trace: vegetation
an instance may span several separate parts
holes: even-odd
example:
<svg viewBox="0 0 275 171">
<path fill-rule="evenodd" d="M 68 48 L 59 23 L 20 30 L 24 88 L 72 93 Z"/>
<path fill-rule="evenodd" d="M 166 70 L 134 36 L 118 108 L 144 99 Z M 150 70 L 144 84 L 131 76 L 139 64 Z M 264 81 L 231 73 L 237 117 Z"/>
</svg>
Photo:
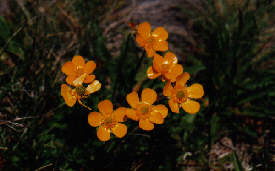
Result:
<svg viewBox="0 0 275 171">
<path fill-rule="evenodd" d="M 152 59 L 146 57 L 146 53 L 138 45 L 130 26 L 125 36 L 119 56 L 112 56 L 107 48 L 104 35 L 101 30 L 99 17 L 103 15 L 114 2 L 97 0 L 90 1 L 74 0 L 54 1 L 50 2 L 27 0 L 23 3 L 17 0 L 9 3 L 13 8 L 12 13 L 0 17 L 0 157 L 0 170 L 145 170 L 185 170 L 189 169 L 200 170 L 224 170 L 231 168 L 238 170 L 272 170 L 274 158 L 274 129 L 273 125 L 275 113 L 274 17 L 275 2 L 271 0 L 221 0 L 199 1 L 195 4 L 191 1 L 186 1 L 182 7 L 182 12 L 189 24 L 188 42 L 181 42 L 182 50 L 186 55 L 186 63 L 181 63 L 185 71 L 191 74 L 188 86 L 197 82 L 204 86 L 204 97 L 198 100 L 201 104 L 200 111 L 192 116 L 181 109 L 178 115 L 169 110 L 168 115 L 163 124 L 155 126 L 154 131 L 145 131 L 139 128 L 138 123 L 130 119 L 123 123 L 129 128 L 127 134 L 122 139 L 112 136 L 110 141 L 102 142 L 97 138 L 96 129 L 88 125 L 89 110 L 78 103 L 71 107 L 67 106 L 61 94 L 61 85 L 65 83 L 65 76 L 61 69 L 64 63 L 72 60 L 73 56 L 80 55 L 88 61 L 93 60 L 97 64 L 94 73 L 101 84 L 101 89 L 82 101 L 94 111 L 98 111 L 98 103 L 108 98 L 116 108 L 129 105 L 125 97 L 134 90 L 140 92 L 145 88 L 154 89 L 158 94 L 157 104 L 163 104 L 169 108 L 167 98 L 161 93 L 165 83 L 158 79 L 147 79 L 146 71 L 152 64 Z M 220 150 L 223 155 L 218 155 Z"/>
</svg>

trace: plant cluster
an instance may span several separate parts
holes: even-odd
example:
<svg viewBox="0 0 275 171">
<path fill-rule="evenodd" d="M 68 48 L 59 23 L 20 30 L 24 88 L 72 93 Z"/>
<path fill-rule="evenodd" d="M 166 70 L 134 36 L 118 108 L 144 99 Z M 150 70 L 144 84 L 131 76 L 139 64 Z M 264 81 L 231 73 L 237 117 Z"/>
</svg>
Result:
<svg viewBox="0 0 275 171">
<path fill-rule="evenodd" d="M 153 64 L 147 70 L 147 77 L 150 79 L 155 79 L 160 77 L 165 84 L 163 91 L 163 95 L 167 97 L 169 106 L 172 112 L 179 113 L 179 109 L 181 108 L 186 112 L 190 114 L 194 114 L 198 112 L 200 108 L 200 104 L 192 99 L 200 99 L 204 94 L 203 86 L 197 83 L 187 86 L 186 84 L 190 77 L 189 73 L 183 71 L 183 67 L 178 62 L 176 55 L 168 50 L 168 41 L 167 43 L 168 33 L 163 27 L 158 27 L 151 31 L 151 27 L 148 22 L 144 22 L 136 26 L 131 26 L 136 35 L 136 41 L 140 47 L 144 48 L 148 58 L 153 58 Z M 139 127 L 146 131 L 150 131 L 154 129 L 154 124 L 163 124 L 168 114 L 168 109 L 164 104 L 153 105 L 156 101 L 158 96 L 155 90 L 148 88 L 144 88 L 141 93 L 141 97 L 140 99 L 136 90 L 126 95 L 127 102 L 130 106 L 130 108 L 121 106 L 115 110 L 113 110 L 113 103 L 109 100 L 104 100 L 98 103 L 99 112 L 90 112 L 88 116 L 88 123 L 93 127 L 98 127 L 97 134 L 100 141 L 109 141 L 111 131 L 116 137 L 121 138 L 125 136 L 127 132 L 127 126 L 123 122 L 128 118 L 139 122 Z M 61 84 L 61 95 L 64 99 L 67 105 L 71 107 L 77 102 L 92 111 L 90 107 L 82 103 L 81 99 L 86 98 L 91 94 L 100 90 L 101 84 L 92 73 L 95 69 L 96 65 L 94 61 L 88 61 L 87 64 L 82 56 L 74 56 L 72 60 L 65 63 L 62 67 L 62 71 L 66 76 L 66 83 L 74 87 L 73 89 L 65 84 Z M 83 84 L 88 84 L 87 86 Z"/>
</svg>

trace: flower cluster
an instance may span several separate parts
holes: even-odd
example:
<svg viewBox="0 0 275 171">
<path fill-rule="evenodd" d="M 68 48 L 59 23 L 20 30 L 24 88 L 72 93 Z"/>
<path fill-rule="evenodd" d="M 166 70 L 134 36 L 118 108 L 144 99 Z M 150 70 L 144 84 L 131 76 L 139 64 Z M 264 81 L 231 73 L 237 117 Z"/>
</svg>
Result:
<svg viewBox="0 0 275 171">
<path fill-rule="evenodd" d="M 178 64 L 178 60 L 175 54 L 169 51 L 168 50 L 168 44 L 166 40 L 168 38 L 168 34 L 163 27 L 158 27 L 151 33 L 151 28 L 149 22 L 144 22 L 137 26 L 137 33 L 136 40 L 139 45 L 146 50 L 148 57 L 154 57 L 153 61 L 153 65 L 149 67 L 147 71 L 147 75 L 149 79 L 154 79 L 160 76 L 162 77 L 162 81 L 166 82 L 165 86 L 163 90 L 163 95 L 169 98 L 168 104 L 172 112 L 179 113 L 179 108 L 182 107 L 184 111 L 190 114 L 194 114 L 198 112 L 200 108 L 200 104 L 192 99 L 197 99 L 201 98 L 204 94 L 203 85 L 196 83 L 187 88 L 186 82 L 189 80 L 190 76 L 187 72 L 183 72 L 183 68 L 182 65 Z M 164 56 L 164 57 L 156 53 L 158 52 L 156 51 L 163 52 L 167 51 Z"/>
<path fill-rule="evenodd" d="M 97 80 L 95 80 L 95 75 L 89 75 L 95 70 L 96 66 L 96 65 L 94 61 L 88 61 L 86 64 L 84 58 L 81 56 L 74 56 L 72 60 L 65 63 L 62 67 L 62 72 L 67 75 L 66 81 L 69 86 L 65 84 L 61 84 L 61 95 L 64 99 L 66 104 L 71 107 L 75 105 L 76 101 L 77 101 L 83 106 L 91 110 L 88 106 L 84 105 L 81 100 L 82 98 L 86 98 L 91 94 L 97 91 L 101 88 L 101 83 Z M 84 83 L 89 85 L 86 88 L 83 84 Z M 74 87 L 73 90 L 70 86 Z"/>
<path fill-rule="evenodd" d="M 184 70 L 181 64 L 178 64 L 178 59 L 175 54 L 168 50 L 168 41 L 167 43 L 168 33 L 163 27 L 157 27 L 151 33 L 151 27 L 148 22 L 144 22 L 134 27 L 131 25 L 135 33 L 137 44 L 145 50 L 148 58 L 153 58 L 152 66 L 147 69 L 147 75 L 148 79 L 155 79 L 160 77 L 165 84 L 162 94 L 168 99 L 168 104 L 172 113 L 179 113 L 181 108 L 186 112 L 190 114 L 194 114 L 198 112 L 200 108 L 200 104 L 193 99 L 200 99 L 204 94 L 203 86 L 197 83 L 187 86 L 187 82 L 190 78 L 189 73 L 182 71 Z M 150 88 L 144 88 L 141 92 L 141 99 L 136 91 L 131 92 L 126 96 L 126 100 L 130 107 L 120 107 L 115 110 L 111 101 L 109 100 L 104 100 L 98 103 L 98 108 L 99 112 L 94 111 L 89 113 L 88 118 L 88 123 L 93 127 L 98 127 L 97 132 L 97 136 L 101 142 L 108 141 L 110 138 L 110 133 L 114 134 L 118 139 L 124 137 L 127 133 L 127 126 L 122 122 L 125 122 L 127 118 L 138 122 L 139 127 L 143 130 L 149 131 L 154 129 L 154 124 L 163 124 L 168 114 L 168 108 L 163 104 L 155 104 L 157 101 L 157 95 L 156 91 Z M 70 86 L 63 84 L 61 86 L 61 95 L 64 99 L 67 105 L 72 107 L 78 100 L 79 104 L 91 110 L 91 108 L 83 104 L 81 100 L 82 98 L 86 98 L 91 94 L 97 91 L 101 88 L 101 83 L 97 80 L 95 80 L 95 75 L 92 74 L 96 67 L 95 61 L 89 61 L 86 63 L 82 56 L 74 56 L 72 61 L 66 62 L 62 68 L 62 72 L 67 75 L 66 81 Z"/>
</svg>

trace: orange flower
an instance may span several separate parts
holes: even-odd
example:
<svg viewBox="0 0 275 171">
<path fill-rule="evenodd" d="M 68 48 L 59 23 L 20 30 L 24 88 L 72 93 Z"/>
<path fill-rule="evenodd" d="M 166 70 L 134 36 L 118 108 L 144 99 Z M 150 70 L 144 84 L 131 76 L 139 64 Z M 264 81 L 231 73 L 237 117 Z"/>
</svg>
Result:
<svg viewBox="0 0 275 171">
<path fill-rule="evenodd" d="M 175 86 L 171 86 L 171 82 L 167 82 L 163 90 L 163 95 L 169 97 L 169 99 L 168 103 L 172 112 L 179 113 L 179 108 L 182 107 L 184 111 L 190 114 L 194 114 L 198 112 L 200 108 L 200 104 L 192 99 L 197 99 L 201 98 L 204 94 L 203 86 L 202 85 L 197 83 L 193 84 L 189 87 L 186 86 L 186 82 L 189 80 L 190 76 L 187 72 L 185 72 L 177 78 Z"/>
<path fill-rule="evenodd" d="M 71 107 L 78 101 L 81 105 L 91 110 L 91 109 L 82 103 L 81 100 L 82 98 L 86 98 L 91 94 L 97 91 L 101 88 L 101 84 L 98 80 L 94 80 L 91 84 L 90 83 L 86 89 L 83 85 L 81 85 L 73 89 L 65 84 L 62 84 L 61 87 L 61 95 L 64 99 L 66 104 Z"/>
<path fill-rule="evenodd" d="M 149 23 L 148 22 L 144 22 L 140 24 L 139 23 L 137 30 L 136 40 L 139 46 L 145 48 L 148 57 L 153 57 L 153 56 L 155 53 L 155 51 L 161 51 L 163 52 L 168 50 L 168 42 L 166 41 L 168 37 L 168 34 L 166 30 L 162 27 L 157 27 L 152 33 L 151 31 L 151 27 Z"/>
<path fill-rule="evenodd" d="M 129 93 L 126 98 L 126 99 L 128 103 L 132 108 L 127 109 L 126 113 L 127 117 L 134 120 L 139 121 L 139 127 L 144 130 L 153 130 L 154 126 L 154 122 L 156 124 L 163 124 L 164 120 L 168 114 L 168 110 L 165 106 L 161 104 L 157 105 L 152 105 L 156 100 L 157 99 L 157 95 L 155 91 L 149 88 L 145 88 L 142 92 L 141 97 L 141 101 L 140 101 L 137 93 L 135 92 Z"/>
<path fill-rule="evenodd" d="M 157 54 L 154 55 L 153 64 L 153 66 L 150 66 L 147 71 L 147 75 L 149 79 L 154 79 L 161 75 L 162 75 L 162 80 L 170 80 L 171 82 L 175 82 L 177 77 L 183 73 L 183 69 L 182 65 L 178 64 L 177 65 L 178 60 L 174 53 L 168 52 L 167 52 L 164 57 L 161 56 Z"/>
<path fill-rule="evenodd" d="M 66 74 L 67 76 L 66 81 L 69 85 L 76 86 L 76 87 L 82 85 L 83 81 L 85 83 L 90 83 L 94 81 L 95 77 L 95 75 L 90 75 L 94 70 L 96 67 L 96 65 L 94 61 L 88 61 L 86 64 L 84 58 L 81 56 L 74 56 L 72 60 L 65 63 L 62 67 L 62 72 Z"/>
<path fill-rule="evenodd" d="M 91 112 L 88 116 L 88 123 L 93 127 L 99 127 L 97 130 L 97 137 L 98 137 L 100 141 L 108 141 L 110 138 L 110 132 L 112 132 L 116 137 L 121 138 L 125 136 L 127 132 L 127 128 L 125 124 L 119 123 L 124 121 L 124 119 L 126 108 L 122 107 L 117 108 L 114 112 L 113 109 L 113 105 L 111 101 L 109 100 L 105 100 L 98 103 L 98 106 L 99 112 Z"/>
</svg>

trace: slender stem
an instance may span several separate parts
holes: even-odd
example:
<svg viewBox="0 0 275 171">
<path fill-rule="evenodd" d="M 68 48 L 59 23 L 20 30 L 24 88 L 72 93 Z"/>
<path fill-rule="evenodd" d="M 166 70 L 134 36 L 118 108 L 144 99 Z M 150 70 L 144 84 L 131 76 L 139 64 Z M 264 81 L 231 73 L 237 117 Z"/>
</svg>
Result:
<svg viewBox="0 0 275 171">
<path fill-rule="evenodd" d="M 134 71 L 135 76 L 137 72 L 140 67 L 140 65 L 141 65 L 146 53 L 145 54 L 145 50 L 143 50 L 142 56 L 141 56 L 137 65 L 136 66 L 135 70 Z M 135 77 L 134 76 L 134 78 L 135 78 Z"/>
<path fill-rule="evenodd" d="M 116 90 L 118 86 L 118 79 L 120 79 L 122 74 L 122 70 L 121 69 L 124 61 L 125 61 L 127 54 L 129 41 L 131 36 L 131 34 L 128 34 L 127 36 L 125 48 L 124 47 L 123 53 L 121 57 L 117 66 L 117 72 L 116 72 L 117 74 L 115 79 L 113 91 L 112 96 L 112 101 L 116 100 L 115 99 L 116 94 Z"/>
<path fill-rule="evenodd" d="M 145 50 L 144 50 L 141 57 L 140 58 L 137 65 L 136 66 L 135 70 L 133 70 L 131 74 L 130 73 L 132 80 L 130 81 L 134 81 L 134 80 L 141 65 L 146 53 L 145 54 Z"/>
<path fill-rule="evenodd" d="M 0 50 L 0 57 L 4 52 L 4 51 L 15 36 L 21 31 L 22 31 L 25 26 L 24 24 L 23 26 L 21 26 L 18 30 L 13 33 L 11 37 L 7 40 L 5 44 Z"/>
</svg>

